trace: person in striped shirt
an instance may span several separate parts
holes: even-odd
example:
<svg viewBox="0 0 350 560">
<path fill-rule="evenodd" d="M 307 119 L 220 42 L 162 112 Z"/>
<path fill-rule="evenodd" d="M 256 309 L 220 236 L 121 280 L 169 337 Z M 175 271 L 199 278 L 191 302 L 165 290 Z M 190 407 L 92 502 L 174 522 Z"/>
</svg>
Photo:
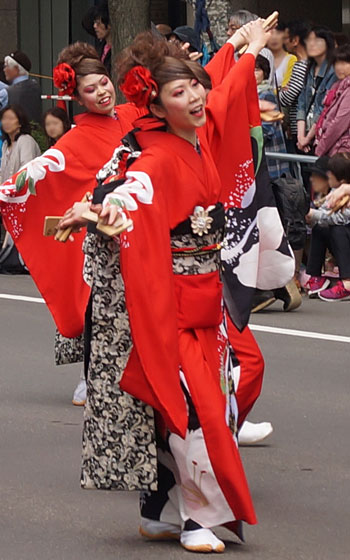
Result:
<svg viewBox="0 0 350 560">
<path fill-rule="evenodd" d="M 289 110 L 289 138 L 291 141 L 291 147 L 294 152 L 297 141 L 297 107 L 299 95 L 303 88 L 305 83 L 305 77 L 307 70 L 307 54 L 306 50 L 305 39 L 309 31 L 309 27 L 307 23 L 300 20 L 288 23 L 285 31 L 284 44 L 287 51 L 296 56 L 297 60 L 293 67 L 290 79 L 286 87 L 282 88 L 279 95 L 280 97 L 281 106 Z"/>
</svg>

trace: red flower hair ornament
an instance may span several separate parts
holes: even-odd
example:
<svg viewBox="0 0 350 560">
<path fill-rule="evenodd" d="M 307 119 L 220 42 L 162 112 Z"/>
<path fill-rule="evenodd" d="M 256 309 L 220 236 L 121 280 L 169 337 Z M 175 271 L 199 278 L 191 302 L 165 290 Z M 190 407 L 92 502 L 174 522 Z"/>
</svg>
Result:
<svg viewBox="0 0 350 560">
<path fill-rule="evenodd" d="M 125 76 L 123 82 L 120 86 L 120 89 L 128 101 L 133 102 L 138 107 L 148 106 L 152 101 L 158 95 L 159 89 L 157 84 L 153 78 L 149 69 L 140 65 L 130 69 Z"/>
<path fill-rule="evenodd" d="M 69 64 L 65 63 L 60 63 L 54 68 L 53 72 L 53 76 L 54 86 L 68 95 L 72 95 L 76 87 L 76 75 L 74 70 Z"/>
</svg>

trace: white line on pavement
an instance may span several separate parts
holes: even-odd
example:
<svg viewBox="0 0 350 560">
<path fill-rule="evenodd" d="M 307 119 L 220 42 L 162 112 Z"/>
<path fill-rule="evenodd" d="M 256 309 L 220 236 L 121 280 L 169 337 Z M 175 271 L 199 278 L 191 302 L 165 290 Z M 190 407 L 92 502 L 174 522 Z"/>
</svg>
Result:
<svg viewBox="0 0 350 560">
<path fill-rule="evenodd" d="M 249 324 L 250 330 L 275 334 L 292 336 L 338 342 L 350 343 L 350 337 L 307 331 L 266 326 L 263 325 Z M 45 300 L 42 298 L 25 296 L 8 294 L 0 294 L 0 298 L 14 300 L 38 303 L 45 303 Z"/>
<path fill-rule="evenodd" d="M 280 328 L 253 324 L 249 324 L 250 329 L 252 330 L 276 334 L 308 338 L 338 342 L 350 343 L 350 337 L 321 333 L 309 331 L 296 330 L 292 329 Z"/>
<path fill-rule="evenodd" d="M 0 294 L 0 298 L 5 299 L 15 300 L 31 302 L 40 303 L 45 303 L 45 301 L 43 298 L 24 296 L 18 295 L 4 294 Z"/>
</svg>

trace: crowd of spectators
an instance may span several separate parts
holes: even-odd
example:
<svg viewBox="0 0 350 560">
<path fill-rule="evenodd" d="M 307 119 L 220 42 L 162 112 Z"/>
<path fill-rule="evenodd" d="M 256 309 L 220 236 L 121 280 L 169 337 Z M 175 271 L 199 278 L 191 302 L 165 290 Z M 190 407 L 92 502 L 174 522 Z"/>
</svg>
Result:
<svg viewBox="0 0 350 560">
<path fill-rule="evenodd" d="M 350 222 L 345 197 L 342 207 L 333 209 L 329 206 L 336 188 L 350 182 L 350 131 L 350 38 L 343 34 L 333 32 L 324 26 L 312 25 L 304 21 L 296 20 L 286 23 L 279 21 L 266 47 L 257 58 L 255 72 L 262 115 L 265 151 L 271 153 L 321 156 L 313 166 L 304 162 L 300 167 L 288 162 L 287 158 L 274 160 L 270 155 L 267 160 L 270 177 L 276 188 L 283 189 L 301 203 L 301 208 L 295 207 L 294 216 L 287 216 L 288 228 L 295 234 L 296 226 L 301 230 L 298 239 L 304 238 L 302 246 L 294 247 L 292 237 L 290 241 L 296 258 L 295 282 L 299 290 L 304 290 L 311 297 L 333 302 L 350 299 L 350 279 L 347 261 L 350 251 Z M 230 18 L 227 33 L 229 35 L 258 16 L 246 10 L 237 10 Z M 298 188 L 308 194 L 311 209 L 300 221 L 300 211 L 305 212 L 305 197 L 297 195 Z M 275 111 L 276 119 L 270 118 L 264 121 L 267 100 Z M 267 303 L 274 300 L 268 294 L 265 299 Z M 264 308 L 259 298 L 259 309 Z M 304 229 L 307 235 L 302 236 Z"/>
</svg>

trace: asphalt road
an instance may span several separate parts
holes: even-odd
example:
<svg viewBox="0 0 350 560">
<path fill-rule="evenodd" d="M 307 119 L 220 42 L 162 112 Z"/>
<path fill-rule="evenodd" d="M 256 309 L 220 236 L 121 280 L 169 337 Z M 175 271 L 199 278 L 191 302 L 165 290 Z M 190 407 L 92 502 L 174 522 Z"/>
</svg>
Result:
<svg viewBox="0 0 350 560">
<path fill-rule="evenodd" d="M 350 560 L 350 440 L 349 436 L 350 352 L 349 302 L 330 304 L 319 301 L 304 300 L 302 308 L 292 313 L 284 313 L 279 303 L 251 318 L 256 325 L 315 332 L 348 337 L 348 341 L 323 340 L 265 332 L 254 332 L 266 358 L 266 371 L 263 393 L 250 417 L 254 421 L 271 420 L 275 431 L 264 446 L 241 449 L 259 520 L 259 525 L 245 528 L 246 543 L 241 545 L 227 532 L 219 529 L 218 533 L 227 543 L 225 556 L 239 560 Z M 81 491 L 79 483 L 82 409 L 71 406 L 72 393 L 79 376 L 79 366 L 54 367 L 53 362 L 54 326 L 44 304 L 4 299 L 0 297 L 0 346 L 1 350 L 0 405 L 0 560 L 129 560 L 177 559 L 191 556 L 176 543 L 145 543 L 138 534 L 138 498 L 136 494 Z M 30 277 L 0 276 L 0 293 L 39 297 Z"/>
</svg>

